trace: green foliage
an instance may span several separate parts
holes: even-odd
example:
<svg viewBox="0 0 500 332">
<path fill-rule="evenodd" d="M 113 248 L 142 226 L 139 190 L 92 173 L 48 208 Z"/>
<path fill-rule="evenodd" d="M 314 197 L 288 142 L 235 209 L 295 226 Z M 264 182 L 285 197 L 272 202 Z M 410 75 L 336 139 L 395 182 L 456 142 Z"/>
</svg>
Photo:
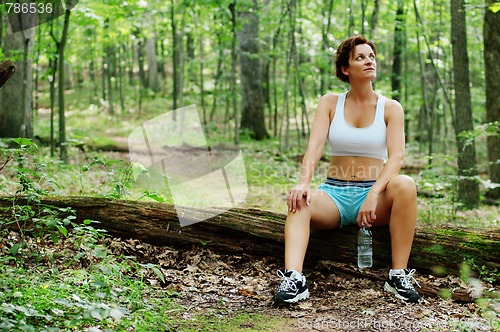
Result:
<svg viewBox="0 0 500 332">
<path fill-rule="evenodd" d="M 496 13 L 500 11 L 500 1 L 498 1 L 494 3 L 487 8 L 492 11 L 494 13 Z"/>
<path fill-rule="evenodd" d="M 461 278 L 464 282 L 469 283 L 472 276 L 473 272 L 477 274 L 480 280 L 482 280 L 488 283 L 493 284 L 497 283 L 500 279 L 500 271 L 496 268 L 492 268 L 485 265 L 484 264 L 479 266 L 474 260 L 473 258 L 468 258 L 470 259 L 465 259 L 461 267 Z"/>
<path fill-rule="evenodd" d="M 149 285 L 146 281 L 135 276 L 142 275 L 149 275 L 152 271 L 160 280 L 164 279 L 159 269 L 151 264 L 143 265 L 128 259 L 113 256 L 102 245 L 94 246 L 88 243 L 89 235 L 84 242 L 80 243 L 84 255 L 93 263 L 85 269 L 67 269 L 56 266 L 51 268 L 41 265 L 35 269 L 28 267 L 11 267 L 7 264 L 0 264 L 0 300 L 3 304 L 0 308 L 0 329 L 5 331 L 10 330 L 38 331 L 71 330 L 83 330 L 92 326 L 107 330 L 142 330 L 155 331 L 160 327 L 164 330 L 169 330 L 170 318 L 164 315 L 164 310 L 176 310 L 168 292 Z M 91 241 L 96 241 L 96 237 L 90 236 Z M 72 241 L 72 234 L 67 241 Z"/>
<path fill-rule="evenodd" d="M 18 189 L 10 207 L 12 219 L 0 221 L 0 231 L 4 238 L 9 238 L 10 249 L 0 251 L 0 330 L 5 331 L 17 330 L 32 331 L 83 330 L 93 326 L 110 330 L 156 330 L 159 326 L 168 331 L 171 325 L 170 318 L 164 315 L 164 309 L 176 310 L 168 292 L 154 287 L 146 280 L 153 277 L 165 282 L 165 278 L 159 268 L 152 264 L 140 264 L 129 258 L 114 256 L 101 242 L 106 232 L 93 227 L 99 222 L 86 219 L 82 223 L 77 222 L 73 209 L 40 205 L 40 197 L 47 192 L 41 184 L 51 182 L 48 176 L 41 171 L 42 167 L 34 161 L 33 155 L 38 148 L 30 139 L 14 139 L 15 147 L 1 151 L 7 153 L 17 169 Z M 112 163 L 103 158 L 95 158 L 86 170 L 96 167 L 110 168 Z M 22 203 L 23 196 L 31 203 L 39 203 L 37 210 Z M 11 236 L 7 227 L 11 229 L 14 224 L 21 236 Z M 55 250 L 50 248 L 66 248 L 62 250 Z"/>
</svg>

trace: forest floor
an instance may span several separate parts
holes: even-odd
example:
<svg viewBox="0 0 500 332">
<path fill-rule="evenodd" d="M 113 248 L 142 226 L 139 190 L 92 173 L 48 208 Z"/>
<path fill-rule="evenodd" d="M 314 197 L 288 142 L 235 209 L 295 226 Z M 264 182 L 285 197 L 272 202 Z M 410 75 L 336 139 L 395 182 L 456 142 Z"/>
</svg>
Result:
<svg viewBox="0 0 500 332">
<path fill-rule="evenodd" d="M 104 244 L 116 255 L 134 256 L 139 261 L 157 264 L 165 277 L 164 283 L 153 276 L 150 282 L 154 285 L 171 291 L 179 307 L 171 312 L 174 329 L 182 331 L 392 331 L 500 331 L 500 287 L 483 283 L 476 291 L 479 296 L 475 303 L 458 303 L 445 298 L 422 297 L 418 304 L 406 303 L 383 291 L 383 284 L 367 278 L 354 278 L 318 267 L 305 270 L 311 298 L 298 304 L 284 307 L 272 307 L 272 296 L 279 282 L 276 272 L 281 266 L 281 262 L 260 257 L 225 255 L 215 253 L 205 246 L 194 247 L 190 250 L 178 250 L 173 248 L 153 246 L 134 240 L 107 239 Z M 441 288 L 450 289 L 467 286 L 457 277 L 436 278 L 431 276 L 417 275 L 417 280 L 430 282 Z M 387 270 L 374 270 L 383 277 Z M 483 291 L 488 293 L 490 298 L 481 297 Z M 346 269 L 358 269 L 347 264 Z"/>
<path fill-rule="evenodd" d="M 297 305 L 276 308 L 272 306 L 272 296 L 279 283 L 276 272 L 284 262 L 264 257 L 226 255 L 210 251 L 210 246 L 201 244 L 188 250 L 154 246 L 134 240 L 106 239 L 99 242 L 116 257 L 127 257 L 141 264 L 155 264 L 161 270 L 162 278 L 150 271 L 143 276 L 131 275 L 130 279 L 139 278 L 161 293 L 167 291 L 175 306 L 162 309 L 171 322 L 168 329 L 158 325 L 150 330 L 199 331 L 500 331 L 500 287 L 483 283 L 475 288 L 479 295 L 474 303 L 458 303 L 447 298 L 445 290 L 442 298 L 423 296 L 418 304 L 405 303 L 384 292 L 382 282 L 368 278 L 357 278 L 318 266 L 310 266 L 304 271 L 312 298 Z M 53 162 L 45 163 L 44 152 L 35 156 L 33 162 L 38 171 L 38 165 L 45 167 L 49 179 L 55 177 L 60 185 L 50 193 L 58 195 L 80 195 L 114 197 L 116 188 L 127 188 L 130 169 L 126 168 L 128 157 L 125 153 L 75 153 L 72 164 L 68 166 Z M 285 191 L 294 183 L 298 168 L 296 160 L 277 153 L 275 148 L 255 144 L 246 148 L 249 188 L 247 207 L 283 212 Z M 447 195 L 437 195 L 431 199 L 419 197 L 419 224 L 433 225 L 453 223 L 471 227 L 498 228 L 498 207 L 487 205 L 475 210 L 457 211 L 453 198 Z M 415 176 L 420 190 L 442 193 L 451 191 L 448 178 L 442 174 L 445 167 L 436 167 L 429 170 L 424 169 Z M 439 278 L 420 274 L 417 270 L 416 280 L 433 283 L 441 289 L 471 287 L 458 277 Z M 0 179 L 0 194 L 14 193 L 19 186 L 17 167 L 3 169 Z M 78 254 L 70 241 L 60 241 L 50 248 L 51 253 L 75 258 Z M 7 236 L 0 239 L 0 258 L 6 262 L 12 248 Z M 73 259 L 59 257 L 66 262 L 59 268 L 75 270 L 89 268 L 90 264 L 79 266 L 83 258 L 68 264 Z M 25 269 L 38 269 L 41 264 L 24 261 Z M 383 278 L 388 270 L 370 270 Z M 355 265 L 344 265 L 341 270 L 356 270 Z M 49 262 L 45 269 L 58 262 Z M 143 192 L 139 191 L 134 194 L 140 197 Z"/>
<path fill-rule="evenodd" d="M 116 264 L 108 266 L 102 264 L 105 259 L 103 255 L 88 254 L 97 248 L 85 248 L 71 237 L 54 243 L 47 242 L 41 247 L 39 241 L 27 238 L 27 245 L 23 252 L 24 260 L 16 263 L 22 264 L 25 271 L 36 271 L 27 282 L 25 291 L 21 287 L 15 296 L 26 309 L 40 301 L 39 295 L 32 300 L 21 301 L 30 287 L 55 287 L 55 299 L 49 298 L 47 311 L 57 313 L 57 304 L 81 305 L 86 293 L 103 306 L 110 298 L 103 284 L 109 284 L 111 292 L 124 292 L 124 286 L 105 276 L 110 266 L 121 271 L 122 277 L 127 280 L 140 279 L 143 285 L 138 289 L 139 297 L 125 296 L 127 304 L 137 308 L 139 302 L 151 304 L 145 308 L 154 317 L 166 317 L 163 322 L 151 322 L 138 328 L 101 328 L 98 320 L 92 325 L 86 325 L 85 331 L 247 331 L 500 331 L 500 287 L 482 283 L 476 291 L 479 297 L 472 303 L 458 303 L 449 299 L 422 296 L 419 303 L 406 303 L 383 291 L 382 282 L 375 282 L 370 278 L 355 278 L 348 275 L 345 271 L 358 269 L 352 265 L 342 265 L 342 272 L 318 266 L 306 268 L 305 273 L 312 298 L 299 304 L 282 307 L 272 307 L 271 298 L 279 283 L 276 272 L 281 266 L 281 262 L 263 257 L 255 257 L 244 255 L 224 255 L 213 252 L 206 246 L 200 245 L 187 250 L 149 245 L 133 239 L 124 240 L 108 237 L 99 240 L 98 245 L 104 249 Z M 417 274 L 416 279 L 421 282 L 432 283 L 441 288 L 469 287 L 457 277 L 438 278 Z M 8 257 L 13 239 L 18 238 L 19 234 L 12 232 L 0 239 L 0 257 Z M 155 264 L 163 277 L 149 269 L 133 272 L 125 268 L 132 260 L 142 266 Z M 68 280 L 68 273 L 84 270 L 69 285 L 70 295 L 67 300 L 61 300 Z M 61 281 L 52 283 L 46 280 L 38 286 L 35 280 L 42 275 L 62 276 Z M 166 292 L 169 299 L 165 305 L 151 305 L 154 298 L 162 298 Z M 136 313 L 128 307 L 125 316 L 148 315 L 140 311 Z M 93 276 L 91 269 L 101 270 L 102 277 Z M 7 280 L 2 279 L 3 291 L 9 291 Z M 387 270 L 371 270 L 383 277 Z M 88 287 L 93 284 L 100 291 L 94 293 Z M 43 256 L 32 255 L 37 249 L 42 251 Z M 79 255 L 83 247 L 87 255 Z M 46 327 L 56 322 L 48 320 Z M 36 256 L 37 261 L 27 258 Z"/>
</svg>

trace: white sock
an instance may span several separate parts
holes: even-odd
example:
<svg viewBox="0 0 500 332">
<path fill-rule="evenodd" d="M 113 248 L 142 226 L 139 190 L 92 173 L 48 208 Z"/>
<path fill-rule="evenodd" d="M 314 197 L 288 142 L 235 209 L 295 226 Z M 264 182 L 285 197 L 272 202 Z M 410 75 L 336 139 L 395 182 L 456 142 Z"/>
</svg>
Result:
<svg viewBox="0 0 500 332">
<path fill-rule="evenodd" d="M 389 277 L 396 276 L 402 276 L 406 275 L 405 270 L 403 269 L 390 269 L 389 273 Z"/>
</svg>

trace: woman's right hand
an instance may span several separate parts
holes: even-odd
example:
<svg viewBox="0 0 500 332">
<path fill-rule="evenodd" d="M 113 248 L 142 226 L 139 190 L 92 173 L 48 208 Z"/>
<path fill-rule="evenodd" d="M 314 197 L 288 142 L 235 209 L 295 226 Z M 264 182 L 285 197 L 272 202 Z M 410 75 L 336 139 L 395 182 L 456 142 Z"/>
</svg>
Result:
<svg viewBox="0 0 500 332">
<path fill-rule="evenodd" d="M 308 207 L 311 201 L 309 184 L 299 184 L 295 186 L 288 192 L 287 198 L 287 202 L 288 208 L 290 212 L 294 213 L 298 210 L 300 210 L 300 202 L 303 198 L 305 195 L 306 199 L 306 203 Z"/>
</svg>

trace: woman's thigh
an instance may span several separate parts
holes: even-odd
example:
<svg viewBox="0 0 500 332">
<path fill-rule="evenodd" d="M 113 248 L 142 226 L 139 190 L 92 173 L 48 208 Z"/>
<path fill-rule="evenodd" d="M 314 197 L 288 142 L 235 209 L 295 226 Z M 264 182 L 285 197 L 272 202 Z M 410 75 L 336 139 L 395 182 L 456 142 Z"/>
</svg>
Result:
<svg viewBox="0 0 500 332">
<path fill-rule="evenodd" d="M 376 226 L 385 225 L 390 222 L 392 208 L 394 203 L 395 197 L 402 197 L 407 192 L 415 191 L 415 185 L 412 179 L 405 175 L 399 175 L 390 180 L 385 190 L 379 195 L 377 204 L 376 213 L 377 218 L 373 225 Z"/>
<path fill-rule="evenodd" d="M 311 202 L 309 207 L 311 210 L 311 227 L 315 229 L 320 229 L 324 230 L 333 229 L 338 229 L 340 225 L 340 214 L 338 209 L 336 205 L 328 195 L 324 192 L 320 190 L 315 190 L 311 192 Z"/>
</svg>

